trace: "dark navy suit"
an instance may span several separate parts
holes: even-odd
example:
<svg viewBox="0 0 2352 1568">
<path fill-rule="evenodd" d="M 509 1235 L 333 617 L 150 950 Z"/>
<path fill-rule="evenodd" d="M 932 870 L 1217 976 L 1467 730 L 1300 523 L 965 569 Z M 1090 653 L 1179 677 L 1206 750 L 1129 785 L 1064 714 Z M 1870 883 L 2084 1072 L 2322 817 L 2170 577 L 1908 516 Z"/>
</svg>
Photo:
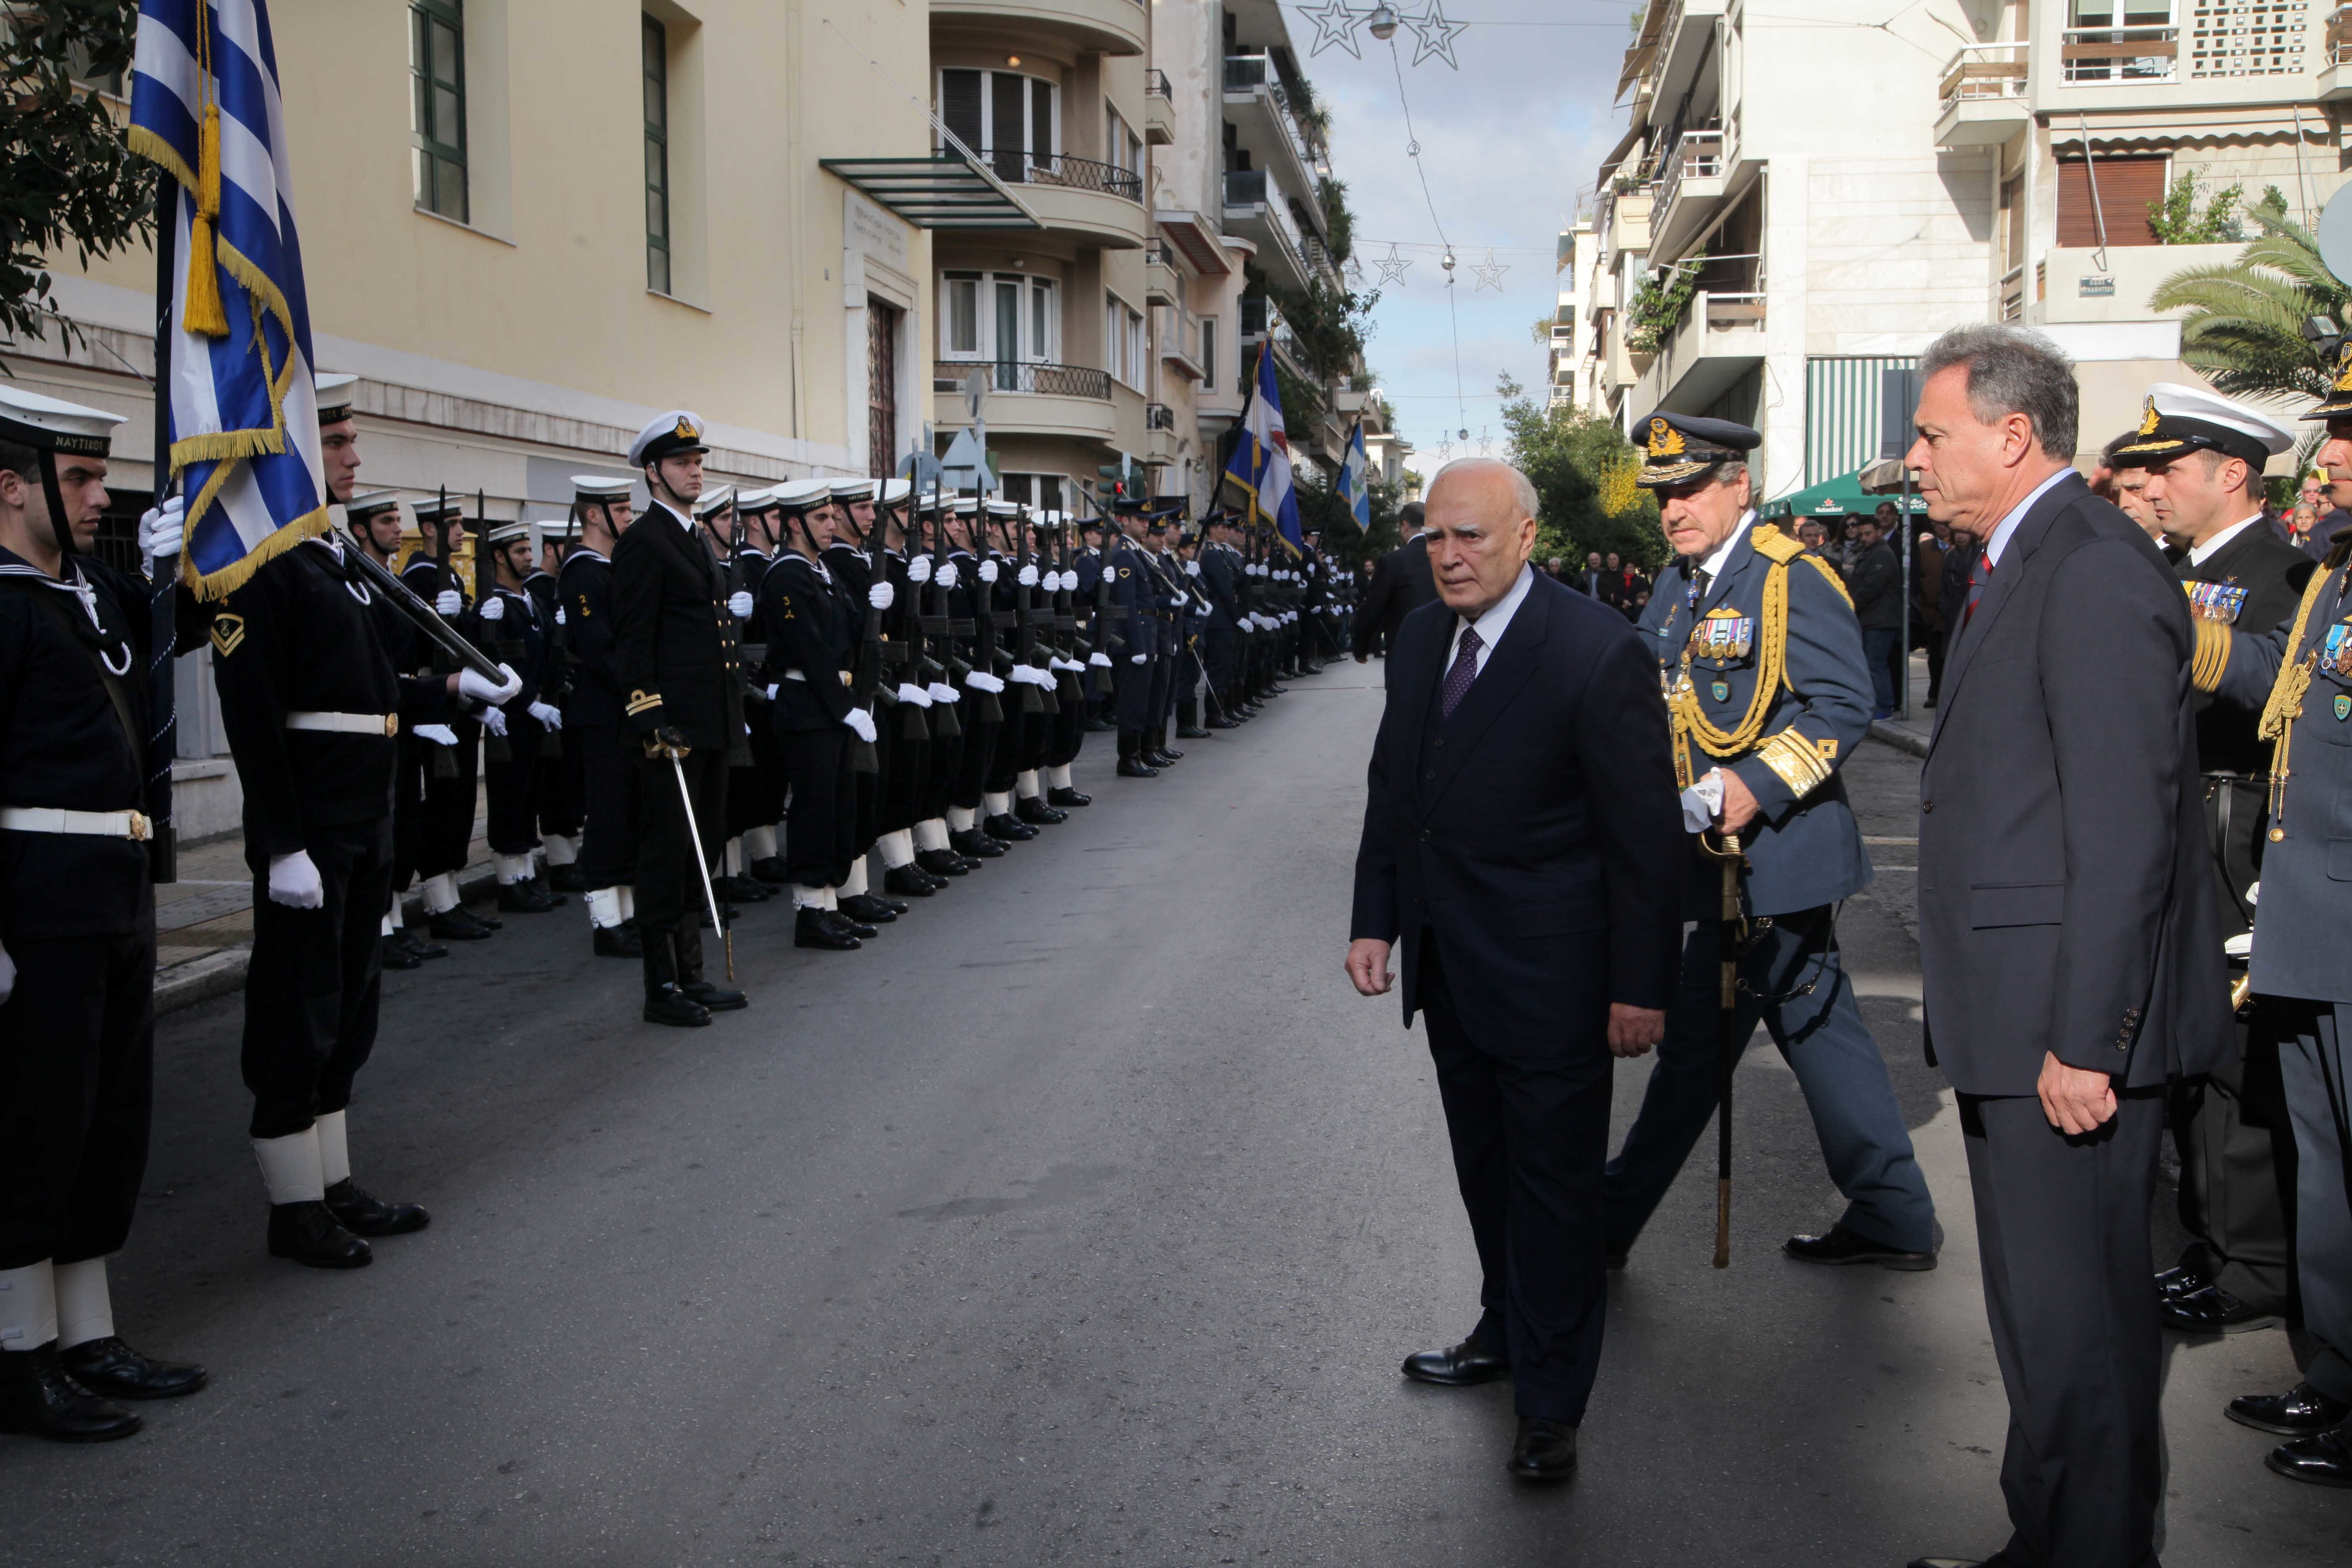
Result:
<svg viewBox="0 0 2352 1568">
<path fill-rule="evenodd" d="M 1389 694 L 1369 772 L 1369 797 L 1357 866 L 1351 936 L 1397 942 L 1405 1021 L 1423 1013 L 1462 1190 L 1482 1264 L 1484 1316 L 1472 1339 L 1511 1359 L 1519 1415 L 1580 1422 L 1597 1368 L 1606 1307 L 1600 1199 L 1612 1072 L 1605 1029 L 1611 1003 L 1662 1009 L 1672 993 L 1679 937 L 1675 889 L 1652 869 L 1683 853 L 1662 701 L 1653 668 L 1634 631 L 1616 614 L 1538 574 L 1450 718 L 1439 698 L 1459 620 L 1439 601 L 1406 616 L 1391 656 Z"/>
</svg>

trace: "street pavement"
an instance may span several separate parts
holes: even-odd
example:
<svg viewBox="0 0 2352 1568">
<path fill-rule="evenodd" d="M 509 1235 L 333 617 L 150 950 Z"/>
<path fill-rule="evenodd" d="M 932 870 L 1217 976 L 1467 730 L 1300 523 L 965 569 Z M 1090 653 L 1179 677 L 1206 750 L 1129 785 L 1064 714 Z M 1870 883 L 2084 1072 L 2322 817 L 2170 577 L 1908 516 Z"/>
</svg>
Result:
<svg viewBox="0 0 2352 1568">
<path fill-rule="evenodd" d="M 1916 1552 L 1987 1553 L 2007 1534 L 1996 1479 L 2006 1413 L 1985 1327 L 1965 1173 L 1949 1095 L 1920 1058 L 1912 910 L 1916 763 L 1872 743 L 1846 769 L 1882 877 L 1844 909 L 1843 942 L 1950 1237 L 1935 1273 L 1812 1269 L 1778 1256 L 1780 1240 L 1838 1214 L 1792 1078 L 1760 1036 L 1739 1074 L 1734 1265 L 1714 1271 L 1711 1135 L 1612 1286 L 1608 1342 L 1574 1483 L 1540 1492 L 1507 1479 L 1508 1387 L 1444 1392 L 1400 1380 L 1403 1354 L 1457 1338 L 1475 1321 L 1476 1280 L 1424 1047 L 1389 999 L 1358 999 L 1340 975 L 1364 762 L 1382 699 L 1379 666 L 1342 665 L 1297 683 L 1255 723 L 1205 742 L 1158 782 L 1115 781 L 1097 736 L 1078 768 L 1097 804 L 919 909 L 859 954 L 796 953 L 781 902 L 743 912 L 736 958 L 754 1006 L 695 1032 L 641 1026 L 635 964 L 592 959 L 578 902 L 386 984 L 383 1032 L 351 1121 L 362 1183 L 434 1210 L 429 1232 L 380 1242 L 373 1268 L 326 1275 L 268 1260 L 236 1069 L 237 999 L 175 1013 L 160 1029 L 156 1146 L 139 1226 L 114 1270 L 119 1322 L 139 1346 L 205 1363 L 214 1386 L 193 1399 L 149 1406 L 142 1436 L 91 1450 L 0 1439 L 0 1562 L 13 1564 L 1498 1563 L 1897 1565 Z M 2168 1347 L 2167 1561 L 2220 1566 L 2343 1562 L 2352 1500 L 2263 1472 L 2264 1438 L 2221 1418 L 2226 1397 L 2294 1381 L 2286 1337 L 2277 1331 Z M 1645 1063 L 1620 1068 L 1617 1130 L 1637 1107 Z"/>
</svg>

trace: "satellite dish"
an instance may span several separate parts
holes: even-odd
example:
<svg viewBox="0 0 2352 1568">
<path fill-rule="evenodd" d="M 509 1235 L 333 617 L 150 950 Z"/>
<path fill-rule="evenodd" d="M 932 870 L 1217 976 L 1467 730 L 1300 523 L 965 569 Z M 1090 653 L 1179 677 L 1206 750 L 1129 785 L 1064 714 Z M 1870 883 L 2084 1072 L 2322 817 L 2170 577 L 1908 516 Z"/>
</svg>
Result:
<svg viewBox="0 0 2352 1568">
<path fill-rule="evenodd" d="M 2347 185 L 2329 200 L 2319 219 L 2316 234 L 2318 250 L 2325 265 L 2337 281 L 2352 288 L 2352 185 Z"/>
</svg>

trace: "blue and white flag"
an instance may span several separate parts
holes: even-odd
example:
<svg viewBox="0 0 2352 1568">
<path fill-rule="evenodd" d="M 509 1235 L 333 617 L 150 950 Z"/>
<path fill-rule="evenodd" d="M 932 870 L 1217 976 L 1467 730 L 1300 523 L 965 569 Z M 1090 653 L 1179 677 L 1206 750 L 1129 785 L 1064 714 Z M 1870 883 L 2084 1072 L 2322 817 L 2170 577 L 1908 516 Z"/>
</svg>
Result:
<svg viewBox="0 0 2352 1568">
<path fill-rule="evenodd" d="M 1242 433 L 1224 476 L 1250 497 L 1250 521 L 1271 521 L 1293 554 L 1304 549 L 1285 423 L 1269 342 L 1261 346 L 1255 388 L 1241 424 Z"/>
<path fill-rule="evenodd" d="M 1369 458 L 1363 437 L 1362 426 L 1360 418 L 1352 428 L 1343 462 L 1337 476 L 1337 489 L 1347 504 L 1360 531 L 1368 531 L 1370 521 L 1370 498 L 1369 487 Z"/>
<path fill-rule="evenodd" d="M 142 0 L 128 142 L 180 183 L 170 221 L 177 256 L 167 342 L 170 464 L 188 500 L 182 578 L 200 598 L 223 598 L 269 558 L 330 528 L 316 412 L 310 326 L 291 200 L 291 175 L 276 57 L 263 0 Z"/>
</svg>

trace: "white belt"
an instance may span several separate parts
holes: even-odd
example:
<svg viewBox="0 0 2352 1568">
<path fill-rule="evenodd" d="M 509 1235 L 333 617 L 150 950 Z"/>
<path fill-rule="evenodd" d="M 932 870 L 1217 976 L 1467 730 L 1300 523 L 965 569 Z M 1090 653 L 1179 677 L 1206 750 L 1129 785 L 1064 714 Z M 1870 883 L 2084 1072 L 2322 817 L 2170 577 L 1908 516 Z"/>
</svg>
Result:
<svg viewBox="0 0 2352 1568">
<path fill-rule="evenodd" d="M 289 730 L 359 734 L 392 737 L 398 733 L 398 715 L 310 711 L 290 711 L 286 717 L 284 727 Z"/>
<path fill-rule="evenodd" d="M 87 811 L 42 807 L 0 807 L 0 829 L 37 834 L 110 837 L 142 841 L 151 837 L 151 821 L 140 811 Z"/>
</svg>

